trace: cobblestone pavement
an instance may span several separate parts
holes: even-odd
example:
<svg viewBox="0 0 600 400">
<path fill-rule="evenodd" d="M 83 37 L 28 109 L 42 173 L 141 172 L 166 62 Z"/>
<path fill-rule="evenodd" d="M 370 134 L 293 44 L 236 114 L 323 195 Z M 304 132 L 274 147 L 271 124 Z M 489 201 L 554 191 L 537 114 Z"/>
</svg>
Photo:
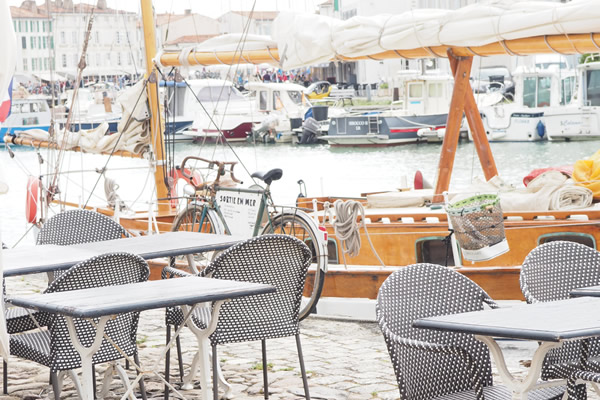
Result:
<svg viewBox="0 0 600 400">
<path fill-rule="evenodd" d="M 301 338 L 309 381 L 310 392 L 313 399 L 338 399 L 342 400 L 361 399 L 398 399 L 398 391 L 391 363 L 381 333 L 374 322 L 354 322 L 311 317 L 301 323 Z M 225 377 L 232 384 L 234 399 L 262 399 L 262 370 L 260 342 L 220 346 L 218 355 Z M 302 399 L 303 392 L 294 337 L 267 341 L 267 366 L 269 374 L 271 399 Z M 9 362 L 9 396 L 0 396 L 0 400 L 53 398 L 48 382 L 48 370 L 34 363 L 10 357 Z M 164 311 L 155 310 L 141 313 L 138 340 L 142 365 L 147 369 L 153 365 L 165 340 Z M 525 375 L 527 364 L 535 349 L 536 343 L 524 341 L 504 341 L 500 344 L 504 349 L 509 367 L 520 375 Z M 45 284 L 43 277 L 9 278 L 7 284 L 9 294 L 44 290 Z M 183 330 L 182 339 L 184 367 L 188 367 L 193 357 L 196 340 L 188 330 Z M 155 376 L 145 380 L 150 399 L 162 399 L 162 384 Z M 109 399 L 118 399 L 124 392 L 120 382 L 116 377 L 111 387 Z M 69 399 L 77 398 L 71 380 L 65 379 L 62 398 Z M 173 380 L 178 381 L 176 352 L 172 350 L 171 361 Z M 200 399 L 200 391 L 196 389 L 182 392 L 189 399 Z M 100 375 L 104 370 L 100 365 L 96 370 Z M 158 370 L 165 370 L 162 361 Z M 495 381 L 499 382 L 497 375 Z"/>
</svg>

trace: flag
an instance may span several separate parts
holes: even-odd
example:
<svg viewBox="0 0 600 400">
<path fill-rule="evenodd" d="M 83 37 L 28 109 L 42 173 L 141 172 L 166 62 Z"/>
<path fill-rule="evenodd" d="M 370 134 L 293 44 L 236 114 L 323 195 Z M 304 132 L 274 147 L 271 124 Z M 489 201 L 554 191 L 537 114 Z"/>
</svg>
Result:
<svg viewBox="0 0 600 400">
<path fill-rule="evenodd" d="M 12 78 L 8 87 L 8 92 L 3 94 L 2 102 L 0 104 L 0 122 L 3 122 L 10 116 L 11 112 L 12 92 L 13 82 Z"/>
</svg>

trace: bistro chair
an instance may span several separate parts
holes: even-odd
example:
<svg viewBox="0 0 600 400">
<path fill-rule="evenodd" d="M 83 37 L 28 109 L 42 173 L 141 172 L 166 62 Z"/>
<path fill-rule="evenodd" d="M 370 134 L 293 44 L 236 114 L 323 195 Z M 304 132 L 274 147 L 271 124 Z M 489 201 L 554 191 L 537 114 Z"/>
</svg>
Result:
<svg viewBox="0 0 600 400">
<path fill-rule="evenodd" d="M 73 209 L 57 214 L 49 219 L 41 228 L 37 238 L 37 244 L 71 245 L 91 242 L 117 239 L 129 236 L 128 232 L 119 224 L 107 216 L 93 211 L 82 209 Z M 26 310 L 20 307 L 11 307 L 6 309 L 6 318 L 7 330 L 10 335 L 36 329 L 38 325 L 48 325 L 44 313 Z M 3 393 L 7 394 L 8 390 L 7 383 L 7 362 L 3 360 Z M 61 274 L 60 270 L 49 274 L 49 281 Z M 33 321 L 32 315 L 37 320 Z"/>
<path fill-rule="evenodd" d="M 14 335 L 10 339 L 10 353 L 15 356 L 37 362 L 50 368 L 50 378 L 56 400 L 60 398 L 63 371 L 73 374 L 72 370 L 81 367 L 81 358 L 71 343 L 66 320 L 63 316 L 56 314 L 49 314 L 48 329 Z M 126 253 L 112 253 L 95 257 L 75 265 L 51 283 L 45 293 L 50 293 L 126 284 L 147 281 L 149 274 L 148 264 L 139 256 Z M 107 323 L 105 333 L 128 356 L 132 356 L 139 365 L 136 342 L 136 335 L 139 315 L 138 311 L 118 315 Z M 105 338 L 93 358 L 93 364 L 116 361 L 124 356 L 110 343 Z M 96 329 L 90 322 L 84 319 L 74 319 L 75 326 L 82 345 L 89 347 L 94 340 Z M 125 381 L 125 372 L 117 364 L 117 371 Z M 143 382 L 139 381 L 143 399 L 146 398 Z M 103 386 L 104 394 L 108 388 Z M 108 368 L 109 373 L 112 373 L 112 368 Z"/>
<path fill-rule="evenodd" d="M 396 376 L 401 400 L 444 398 L 451 399 L 511 399 L 511 393 L 506 387 L 493 385 L 490 354 L 486 345 L 467 334 L 412 328 L 413 321 L 422 318 L 481 310 L 487 305 L 492 308 L 498 307 L 485 291 L 472 281 L 454 270 L 434 264 L 414 264 L 400 269 L 389 276 L 382 285 L 379 291 L 376 305 L 377 319 L 388 349 Z M 563 394 L 565 387 L 538 389 L 529 393 L 529 398 L 544 399 Z"/>
<path fill-rule="evenodd" d="M 533 249 L 524 260 L 520 275 L 520 286 L 527 303 L 533 303 L 569 299 L 571 291 L 577 288 L 600 285 L 600 253 L 594 249 L 579 243 L 567 241 L 552 241 L 541 245 Z M 567 341 L 559 348 L 550 350 L 545 359 L 542 370 L 542 380 L 566 378 L 578 368 L 582 355 L 582 341 Z M 600 340 L 590 340 L 589 354 L 593 357 L 600 357 Z"/>
<path fill-rule="evenodd" d="M 310 398 L 300 339 L 298 315 L 307 272 L 311 259 L 311 252 L 303 242 L 294 237 L 283 235 L 262 235 L 232 247 L 220 254 L 199 275 L 214 278 L 268 284 L 275 286 L 278 290 L 273 293 L 235 299 L 222 305 L 214 332 L 208 336 L 202 331 L 210 324 L 211 308 L 199 309 L 187 323 L 195 334 L 200 345 L 202 340 L 209 340 L 212 347 L 213 374 L 218 374 L 220 382 L 227 387 L 226 394 L 228 397 L 230 388 L 223 378 L 218 364 L 217 345 L 236 342 L 261 341 L 264 389 L 264 398 L 269 399 L 266 351 L 266 339 L 295 336 L 306 400 Z M 181 325 L 184 320 L 181 308 L 168 308 L 166 315 L 168 335 L 171 325 Z M 197 353 L 189 373 L 184 380 L 184 389 L 190 388 L 196 369 L 198 358 L 207 356 Z M 165 267 L 164 272 L 165 277 L 183 277 L 192 275 L 172 267 Z M 214 400 L 218 398 L 217 382 L 213 382 Z M 166 380 L 169 376 L 168 355 L 166 361 Z M 168 399 L 168 392 L 166 387 L 164 397 Z"/>
</svg>

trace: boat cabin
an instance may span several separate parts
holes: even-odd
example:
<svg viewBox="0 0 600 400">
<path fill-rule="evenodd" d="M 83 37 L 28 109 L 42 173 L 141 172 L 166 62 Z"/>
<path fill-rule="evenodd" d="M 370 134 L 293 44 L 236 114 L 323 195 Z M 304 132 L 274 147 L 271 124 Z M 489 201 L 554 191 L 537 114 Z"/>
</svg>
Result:
<svg viewBox="0 0 600 400">
<path fill-rule="evenodd" d="M 422 74 L 417 71 L 400 71 L 394 79 L 393 86 L 399 90 L 399 95 L 403 105 L 403 109 L 410 115 L 421 115 L 442 114 L 447 113 L 451 98 L 453 85 L 453 79 L 450 75 L 438 73 L 440 72 Z"/>
<path fill-rule="evenodd" d="M 47 102 L 45 98 L 27 98 L 23 99 L 13 99 L 11 107 L 11 114 L 3 124 L 0 129 L 0 139 L 6 134 L 11 133 L 16 134 L 21 131 L 32 129 L 40 129 L 48 131 L 51 120 L 51 113 Z"/>
</svg>

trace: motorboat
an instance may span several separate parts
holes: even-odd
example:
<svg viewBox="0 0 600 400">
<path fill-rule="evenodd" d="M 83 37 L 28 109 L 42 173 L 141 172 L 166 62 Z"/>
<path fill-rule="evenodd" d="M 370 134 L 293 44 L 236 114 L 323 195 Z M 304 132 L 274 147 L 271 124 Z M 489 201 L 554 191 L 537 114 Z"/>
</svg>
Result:
<svg viewBox="0 0 600 400">
<path fill-rule="evenodd" d="M 174 116 L 193 116 L 193 122 L 189 127 L 180 131 L 176 137 L 182 140 L 191 140 L 195 142 L 202 142 L 207 141 L 211 142 L 225 140 L 231 142 L 244 141 L 251 130 L 254 123 L 260 122 L 264 115 L 257 111 L 253 101 L 238 90 L 231 81 L 216 79 L 193 79 L 188 81 L 186 86 L 175 86 L 175 90 L 178 94 L 173 99 L 169 108 Z"/>
<path fill-rule="evenodd" d="M 555 122 L 548 120 L 548 115 L 560 115 L 564 111 L 572 108 L 571 103 L 574 93 L 576 76 L 574 71 L 554 68 L 543 69 L 519 67 L 513 74 L 515 85 L 514 102 L 508 102 L 504 101 L 490 106 L 479 106 L 486 134 L 489 141 L 529 142 L 547 140 L 551 131 L 555 129 Z M 472 141 L 472 135 L 469 129 L 469 137 Z"/>
<path fill-rule="evenodd" d="M 546 127 L 548 139 L 552 141 L 587 140 L 595 140 L 600 139 L 600 62 L 588 62 L 581 64 L 577 67 L 578 79 L 578 84 L 576 92 L 570 104 L 563 107 L 550 110 L 544 113 L 544 119 Z"/>
<path fill-rule="evenodd" d="M 292 120 L 304 117 L 305 112 L 312 106 L 304 92 L 305 88 L 300 85 L 287 82 L 283 83 L 267 82 L 248 82 L 245 87 L 250 91 L 250 98 L 253 101 L 256 112 L 261 116 L 252 136 L 249 140 L 253 141 L 272 142 L 292 142 L 292 131 L 294 127 L 292 125 Z"/>
<path fill-rule="evenodd" d="M 383 111 L 374 110 L 366 111 L 356 111 L 330 119 L 328 134 L 322 138 L 333 146 L 388 146 L 427 141 L 429 137 L 442 138 L 445 130 L 448 111 L 452 90 L 452 76 L 435 72 L 427 73 L 422 73 L 418 71 L 402 71 L 398 76 L 395 84 L 399 90 L 401 100 L 398 108 L 389 108 Z"/>
<path fill-rule="evenodd" d="M 13 98 L 10 115 L 0 128 L 0 137 L 3 138 L 5 134 L 17 135 L 23 131 L 34 129 L 39 129 L 47 132 L 51 123 L 51 113 L 46 99 L 34 96 L 26 98 Z"/>
</svg>

